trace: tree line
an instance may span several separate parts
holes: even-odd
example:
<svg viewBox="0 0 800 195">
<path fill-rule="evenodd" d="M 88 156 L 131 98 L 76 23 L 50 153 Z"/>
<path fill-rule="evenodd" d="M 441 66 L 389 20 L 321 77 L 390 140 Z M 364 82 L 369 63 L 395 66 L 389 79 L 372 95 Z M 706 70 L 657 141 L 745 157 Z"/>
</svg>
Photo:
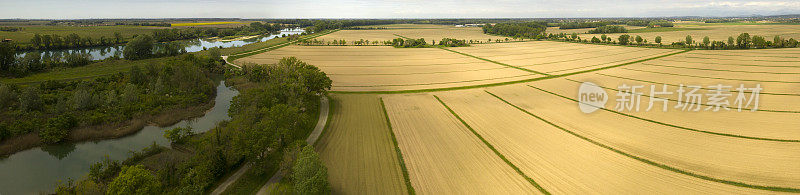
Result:
<svg viewBox="0 0 800 195">
<path fill-rule="evenodd" d="M 505 36 L 517 38 L 527 38 L 529 39 L 544 38 L 547 26 L 546 22 L 520 22 L 518 23 L 500 23 L 492 25 L 488 24 L 483 26 L 483 32 L 487 34 L 492 34 Z"/>
<path fill-rule="evenodd" d="M 691 35 L 687 35 L 683 41 L 678 41 L 667 45 L 668 47 L 677 48 L 693 48 L 717 50 L 724 49 L 749 49 L 754 48 L 758 49 L 769 48 L 793 48 L 800 47 L 799 41 L 792 38 L 786 39 L 779 36 L 774 36 L 771 41 L 765 37 L 756 35 L 752 36 L 748 33 L 741 33 L 735 39 L 732 35 L 726 40 L 719 40 L 721 41 L 711 40 L 707 35 L 700 41 L 696 41 Z M 564 33 L 558 34 L 549 34 L 548 38 L 554 40 L 563 40 L 575 42 L 598 43 L 609 44 L 630 45 L 651 46 L 660 47 L 665 46 L 661 36 L 656 36 L 652 42 L 638 35 L 633 36 L 625 34 L 619 36 L 615 39 L 604 34 L 599 38 L 595 36 L 590 39 L 581 39 L 577 33 L 568 34 Z"/>
</svg>

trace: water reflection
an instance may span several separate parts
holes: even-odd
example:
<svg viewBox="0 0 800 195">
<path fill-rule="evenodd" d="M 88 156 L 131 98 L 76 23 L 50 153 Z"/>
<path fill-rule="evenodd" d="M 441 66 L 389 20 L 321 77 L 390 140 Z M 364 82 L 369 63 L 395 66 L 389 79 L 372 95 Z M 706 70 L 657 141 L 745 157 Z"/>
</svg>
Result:
<svg viewBox="0 0 800 195">
<path fill-rule="evenodd" d="M 188 52 L 194 52 L 201 51 L 208 48 L 217 47 L 227 48 L 232 47 L 237 47 L 249 44 L 266 41 L 277 37 L 281 37 L 287 35 L 301 34 L 305 30 L 297 28 L 299 29 L 285 29 L 278 32 L 278 34 L 274 34 L 267 36 L 263 36 L 240 40 L 230 41 L 226 41 L 206 39 L 196 39 L 170 42 L 170 43 L 181 45 Z M 117 56 L 124 58 L 122 53 L 124 46 L 121 45 L 117 46 L 109 46 L 95 47 L 76 49 L 58 49 L 60 50 L 33 51 L 21 53 L 16 56 L 20 57 L 24 57 L 26 53 L 35 52 L 41 52 L 42 56 L 63 56 L 67 54 L 78 53 L 85 53 L 91 55 L 93 60 L 100 60 Z M 156 46 L 165 45 L 162 43 Z M 155 50 L 159 50 L 158 46 Z"/>
</svg>

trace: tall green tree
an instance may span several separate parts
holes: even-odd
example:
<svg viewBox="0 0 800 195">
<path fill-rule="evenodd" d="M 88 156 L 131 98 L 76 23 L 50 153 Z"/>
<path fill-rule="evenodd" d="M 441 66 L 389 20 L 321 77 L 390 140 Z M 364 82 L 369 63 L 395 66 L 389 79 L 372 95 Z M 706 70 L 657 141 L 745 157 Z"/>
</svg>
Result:
<svg viewBox="0 0 800 195">
<path fill-rule="evenodd" d="M 691 47 L 691 46 L 694 42 L 692 37 L 690 36 L 692 35 L 687 35 L 685 39 L 685 43 L 689 46 Z"/>
<path fill-rule="evenodd" d="M 710 46 L 710 38 L 707 36 L 706 35 L 703 39 L 703 46 L 707 48 Z"/>
<path fill-rule="evenodd" d="M 153 52 L 154 41 L 153 38 L 147 35 L 139 35 L 128 43 L 124 49 L 123 54 L 126 59 L 133 60 L 144 59 L 152 56 Z"/>
<path fill-rule="evenodd" d="M 1 69 L 4 73 L 5 72 L 9 70 L 13 67 L 16 62 L 16 58 L 15 55 L 16 51 L 16 47 L 13 43 L 9 42 L 0 42 L 0 71 Z"/>
<path fill-rule="evenodd" d="M 314 150 L 313 146 L 307 145 L 302 150 L 292 169 L 292 178 L 294 181 L 294 188 L 296 193 L 301 194 L 329 194 L 331 189 L 330 185 L 327 179 L 328 176 L 326 168 L 316 152 Z"/>
<path fill-rule="evenodd" d="M 160 182 L 149 171 L 145 169 L 143 165 L 136 165 L 134 166 L 127 166 L 122 168 L 122 170 L 116 178 L 108 186 L 107 194 L 113 195 L 146 194 L 159 194 L 161 186 Z"/>
<path fill-rule="evenodd" d="M 662 37 L 660 36 L 656 36 L 654 40 L 655 42 L 656 43 L 660 45 L 661 45 L 662 41 Z"/>
<path fill-rule="evenodd" d="M 626 45 L 628 44 L 630 39 L 630 35 L 624 34 L 626 35 L 620 35 L 618 39 L 618 43 L 621 45 Z"/>
</svg>

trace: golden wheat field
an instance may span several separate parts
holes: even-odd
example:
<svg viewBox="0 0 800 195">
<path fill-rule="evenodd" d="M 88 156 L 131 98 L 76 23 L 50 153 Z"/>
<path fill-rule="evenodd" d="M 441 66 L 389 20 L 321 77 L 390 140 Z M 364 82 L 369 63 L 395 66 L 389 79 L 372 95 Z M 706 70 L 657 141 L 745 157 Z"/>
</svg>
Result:
<svg viewBox="0 0 800 195">
<path fill-rule="evenodd" d="M 262 64 L 275 62 L 283 57 L 294 56 L 325 71 L 334 82 L 332 90 L 337 91 L 376 91 L 413 90 L 443 88 L 477 85 L 522 80 L 540 77 L 544 75 L 524 71 L 435 48 L 410 48 L 400 49 L 387 46 L 292 46 L 240 59 L 236 62 Z"/>
<path fill-rule="evenodd" d="M 389 127 L 387 123 L 378 97 L 374 95 L 332 95 L 330 99 L 333 106 L 331 119 L 325 133 L 317 143 L 316 148 L 328 168 L 329 180 L 334 194 L 407 194 L 406 188 L 392 140 Z"/>
<path fill-rule="evenodd" d="M 615 46 L 543 41 L 477 44 L 466 47 L 436 48 L 396 48 L 385 46 L 290 46 L 240 59 L 236 63 L 274 63 L 283 57 L 294 56 L 325 71 L 333 81 L 334 114 L 328 132 L 318 146 L 326 165 L 335 168 L 329 177 L 336 193 L 405 193 L 405 187 L 421 194 L 631 194 L 654 193 L 719 194 L 769 194 L 800 191 L 800 119 L 800 49 L 728 50 L 684 50 Z M 392 29 L 378 30 L 339 31 L 337 36 L 384 35 L 407 31 L 403 36 L 413 38 L 454 34 L 469 37 L 471 32 L 436 26 L 391 25 Z M 738 98 L 740 85 L 763 88 L 759 93 L 743 90 L 741 96 L 758 95 L 759 104 L 744 104 L 739 112 L 733 99 L 720 111 L 711 111 L 710 99 L 718 86 L 726 86 L 731 98 Z M 578 108 L 580 83 L 589 81 L 609 95 L 604 108 L 588 114 Z M 616 109 L 620 86 L 640 86 L 640 111 Z M 702 101 L 693 103 L 677 92 L 682 85 L 696 87 Z M 664 98 L 668 109 L 661 112 L 663 102 L 654 103 L 652 110 L 648 110 L 650 98 Z M 396 141 L 402 160 L 390 154 Z M 682 110 L 678 103 L 701 108 L 697 111 Z M 410 187 L 403 183 L 402 167 L 406 167 Z M 653 94 L 664 89 L 672 94 Z M 373 177 L 387 174 L 387 179 Z M 357 95 L 346 93 L 378 93 Z"/>
</svg>

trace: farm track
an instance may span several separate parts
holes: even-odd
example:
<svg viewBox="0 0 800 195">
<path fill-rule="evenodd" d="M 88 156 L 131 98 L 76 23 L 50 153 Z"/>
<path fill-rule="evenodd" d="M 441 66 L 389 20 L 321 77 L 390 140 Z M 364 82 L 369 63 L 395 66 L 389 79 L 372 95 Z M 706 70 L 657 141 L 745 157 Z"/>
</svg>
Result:
<svg viewBox="0 0 800 195">
<path fill-rule="evenodd" d="M 441 49 L 455 53 L 470 57 L 481 60 L 504 66 L 521 70 L 528 72 L 530 72 L 547 76 L 550 74 L 548 74 L 532 70 L 519 67 L 510 65 L 487 59 L 460 52 L 441 47 Z"/>
<path fill-rule="evenodd" d="M 504 99 L 488 91 L 485 91 L 496 98 L 517 109 L 552 126 L 557 128 L 567 133 L 590 143 L 630 158 L 659 168 L 689 176 L 704 180 L 721 183 L 734 186 L 762 190 L 766 190 L 780 192 L 787 192 L 800 193 L 800 188 L 774 186 L 770 186 L 751 184 L 737 181 L 721 179 L 695 173 L 685 170 L 680 169 L 664 164 L 660 163 L 635 155 L 623 151 L 581 135 L 547 120 L 520 107 L 511 103 Z M 533 88 L 546 92 L 548 92 L 534 87 Z"/>
</svg>

